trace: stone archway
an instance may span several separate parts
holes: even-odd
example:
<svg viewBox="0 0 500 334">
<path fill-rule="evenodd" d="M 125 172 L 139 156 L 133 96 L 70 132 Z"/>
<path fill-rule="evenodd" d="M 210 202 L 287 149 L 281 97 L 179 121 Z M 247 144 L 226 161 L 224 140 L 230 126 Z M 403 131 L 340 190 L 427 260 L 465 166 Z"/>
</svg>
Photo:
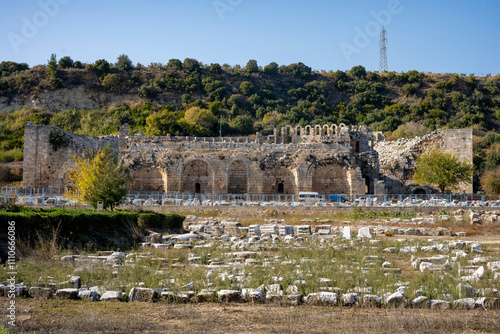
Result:
<svg viewBox="0 0 500 334">
<path fill-rule="evenodd" d="M 193 159 L 186 162 L 183 168 L 182 177 L 182 185 L 181 190 L 182 192 L 197 193 L 213 193 L 213 178 L 214 180 L 213 172 L 209 165 L 206 161 L 199 159 Z"/>
<path fill-rule="evenodd" d="M 348 175 L 347 170 L 341 168 L 341 166 L 337 164 L 328 165 L 319 167 L 314 170 L 312 180 L 312 191 L 317 192 L 321 194 L 350 194 L 350 186 L 348 180 Z"/>
<path fill-rule="evenodd" d="M 228 187 L 228 193 L 235 194 L 243 194 L 248 192 L 248 172 L 246 164 L 240 160 L 234 160 L 229 166 L 227 171 Z"/>
</svg>

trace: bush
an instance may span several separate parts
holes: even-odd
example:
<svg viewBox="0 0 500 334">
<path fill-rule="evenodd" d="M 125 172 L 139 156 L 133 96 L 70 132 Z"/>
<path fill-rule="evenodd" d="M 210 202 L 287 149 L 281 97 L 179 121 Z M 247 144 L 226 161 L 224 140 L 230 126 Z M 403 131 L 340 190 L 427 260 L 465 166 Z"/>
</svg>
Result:
<svg viewBox="0 0 500 334">
<path fill-rule="evenodd" d="M 167 68 L 182 69 L 182 62 L 178 59 L 174 59 L 176 58 L 169 60 L 167 65 L 166 66 Z"/>
<path fill-rule="evenodd" d="M 495 195 L 500 194 L 500 166 L 493 170 L 487 171 L 482 175 L 480 180 L 481 186 L 484 192 L 489 195 Z"/>
<path fill-rule="evenodd" d="M 19 148 L 15 148 L 1 152 L 0 153 L 0 161 L 3 162 L 8 162 L 19 161 L 23 160 L 23 149 Z"/>
<path fill-rule="evenodd" d="M 197 72 L 200 67 L 200 66 L 199 62 L 195 59 L 191 58 L 185 58 L 184 62 L 183 63 L 183 68 L 188 71 L 191 72 Z"/>
<path fill-rule="evenodd" d="M 415 94 L 416 90 L 414 86 L 411 84 L 405 84 L 402 89 L 404 95 L 408 97 L 409 96 Z"/>
<path fill-rule="evenodd" d="M 137 223 L 138 226 L 142 228 L 156 228 L 175 229 L 182 228 L 182 224 L 185 218 L 184 216 L 176 214 L 164 214 L 158 213 L 151 211 L 144 211 L 139 213 Z"/>
<path fill-rule="evenodd" d="M 101 85 L 106 91 L 113 92 L 117 93 L 120 92 L 124 84 L 124 81 L 120 74 L 114 73 L 110 73 L 105 76 L 102 81 Z"/>
<path fill-rule="evenodd" d="M 246 96 L 250 96 L 255 93 L 256 90 L 254 84 L 250 82 L 246 81 L 244 81 L 240 84 L 239 89 L 240 93 Z"/>
<path fill-rule="evenodd" d="M 74 62 L 73 61 L 69 56 L 66 56 L 59 59 L 58 66 L 61 68 L 69 68 L 74 66 Z"/>
<path fill-rule="evenodd" d="M 399 126 L 392 134 L 395 139 L 406 138 L 412 138 L 425 135 L 431 132 L 431 130 L 423 125 L 419 123 L 413 122 L 409 122 Z"/>
<path fill-rule="evenodd" d="M 129 57 L 127 55 L 123 54 L 117 58 L 117 62 L 115 65 L 117 68 L 123 71 L 128 71 L 132 69 L 133 68 L 133 64 Z"/>
<path fill-rule="evenodd" d="M 58 240 L 65 243 L 67 246 L 82 247 L 92 244 L 111 248 L 116 247 L 114 236 L 117 235 L 123 236 L 130 225 L 135 225 L 137 221 L 138 213 L 125 211 L 101 212 L 86 210 L 48 209 L 44 211 L 22 207 L 13 207 L 15 208 L 0 211 L 0 221 L 16 221 L 16 231 L 19 231 L 19 236 L 21 240 L 37 240 L 40 238 L 51 238 L 55 230 L 58 231 Z"/>
<path fill-rule="evenodd" d="M 254 72 L 258 72 L 259 68 L 256 60 L 250 59 L 252 60 L 249 60 L 245 68 L 247 72 L 251 72 L 250 73 Z"/>
<path fill-rule="evenodd" d="M 216 63 L 212 63 L 209 68 L 210 71 L 214 73 L 217 73 L 218 74 L 222 72 L 222 68 L 221 68 L 220 64 Z"/>
<path fill-rule="evenodd" d="M 362 65 L 358 65 L 351 68 L 350 72 L 349 70 L 349 75 L 354 78 L 364 78 L 366 75 L 366 69 Z"/>
<path fill-rule="evenodd" d="M 264 68 L 264 72 L 267 74 L 273 75 L 278 73 L 278 71 L 279 65 L 275 62 L 271 62 L 271 63 L 265 66 Z"/>
</svg>

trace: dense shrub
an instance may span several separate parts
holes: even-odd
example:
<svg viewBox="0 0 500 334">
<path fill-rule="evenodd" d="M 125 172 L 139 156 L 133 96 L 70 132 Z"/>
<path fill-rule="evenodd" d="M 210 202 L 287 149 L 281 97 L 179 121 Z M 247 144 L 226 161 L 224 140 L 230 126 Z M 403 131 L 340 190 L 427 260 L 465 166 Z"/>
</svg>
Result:
<svg viewBox="0 0 500 334">
<path fill-rule="evenodd" d="M 40 238 L 51 239 L 56 230 L 58 240 L 62 246 L 75 247 L 108 248 L 115 249 L 121 246 L 133 246 L 134 240 L 130 232 L 135 226 L 146 227 L 181 228 L 185 216 L 162 214 L 152 212 L 142 213 L 127 211 L 109 211 L 99 212 L 88 210 L 46 209 L 32 209 L 20 206 L 10 205 L 8 207 L 0 206 L 0 221 L 5 225 L 9 221 L 15 221 L 16 231 L 21 241 L 34 242 Z M 152 225 L 141 223 L 139 217 L 144 214 L 158 217 Z"/>
<path fill-rule="evenodd" d="M 175 214 L 163 214 L 150 211 L 139 212 L 137 223 L 138 226 L 144 228 L 158 228 L 175 229 L 182 228 L 182 224 L 185 217 L 181 215 Z"/>
</svg>

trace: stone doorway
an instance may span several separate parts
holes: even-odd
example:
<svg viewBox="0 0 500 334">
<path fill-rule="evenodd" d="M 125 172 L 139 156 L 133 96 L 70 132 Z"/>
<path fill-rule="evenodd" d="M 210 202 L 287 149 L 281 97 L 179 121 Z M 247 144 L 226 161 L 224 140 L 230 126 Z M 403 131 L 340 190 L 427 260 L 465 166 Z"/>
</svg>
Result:
<svg viewBox="0 0 500 334">
<path fill-rule="evenodd" d="M 197 193 L 213 193 L 213 172 L 208 163 L 203 160 L 199 159 L 195 159 L 187 162 L 184 166 L 182 176 L 182 185 L 181 190 L 182 192 Z"/>
</svg>

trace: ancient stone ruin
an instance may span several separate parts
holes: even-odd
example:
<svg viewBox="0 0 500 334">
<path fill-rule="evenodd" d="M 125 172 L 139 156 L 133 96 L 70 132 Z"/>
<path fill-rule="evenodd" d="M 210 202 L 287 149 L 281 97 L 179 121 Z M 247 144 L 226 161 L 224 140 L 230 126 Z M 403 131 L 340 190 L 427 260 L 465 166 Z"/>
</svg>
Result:
<svg viewBox="0 0 500 334">
<path fill-rule="evenodd" d="M 23 183 L 25 188 L 42 188 L 63 190 L 70 186 L 68 173 L 73 167 L 72 156 L 87 154 L 90 150 L 110 144 L 116 151 L 120 160 L 129 171 L 132 179 L 130 190 L 168 192 L 254 194 L 296 194 L 300 192 L 311 191 L 323 194 L 382 194 L 406 191 L 407 179 L 415 165 L 416 155 L 432 147 L 459 154 L 460 158 L 472 161 L 472 130 L 454 130 L 440 131 L 415 140 L 402 151 L 399 142 L 385 142 L 383 135 L 374 133 L 364 126 L 327 125 L 284 127 L 279 132 L 276 128 L 273 135 L 263 136 L 259 133 L 250 137 L 222 137 L 202 138 L 192 137 L 129 135 L 128 124 L 121 127 L 118 136 L 92 137 L 68 133 L 55 126 L 32 125 L 29 121 L 25 128 L 24 167 Z M 386 168 L 397 160 L 397 168 Z"/>
</svg>

